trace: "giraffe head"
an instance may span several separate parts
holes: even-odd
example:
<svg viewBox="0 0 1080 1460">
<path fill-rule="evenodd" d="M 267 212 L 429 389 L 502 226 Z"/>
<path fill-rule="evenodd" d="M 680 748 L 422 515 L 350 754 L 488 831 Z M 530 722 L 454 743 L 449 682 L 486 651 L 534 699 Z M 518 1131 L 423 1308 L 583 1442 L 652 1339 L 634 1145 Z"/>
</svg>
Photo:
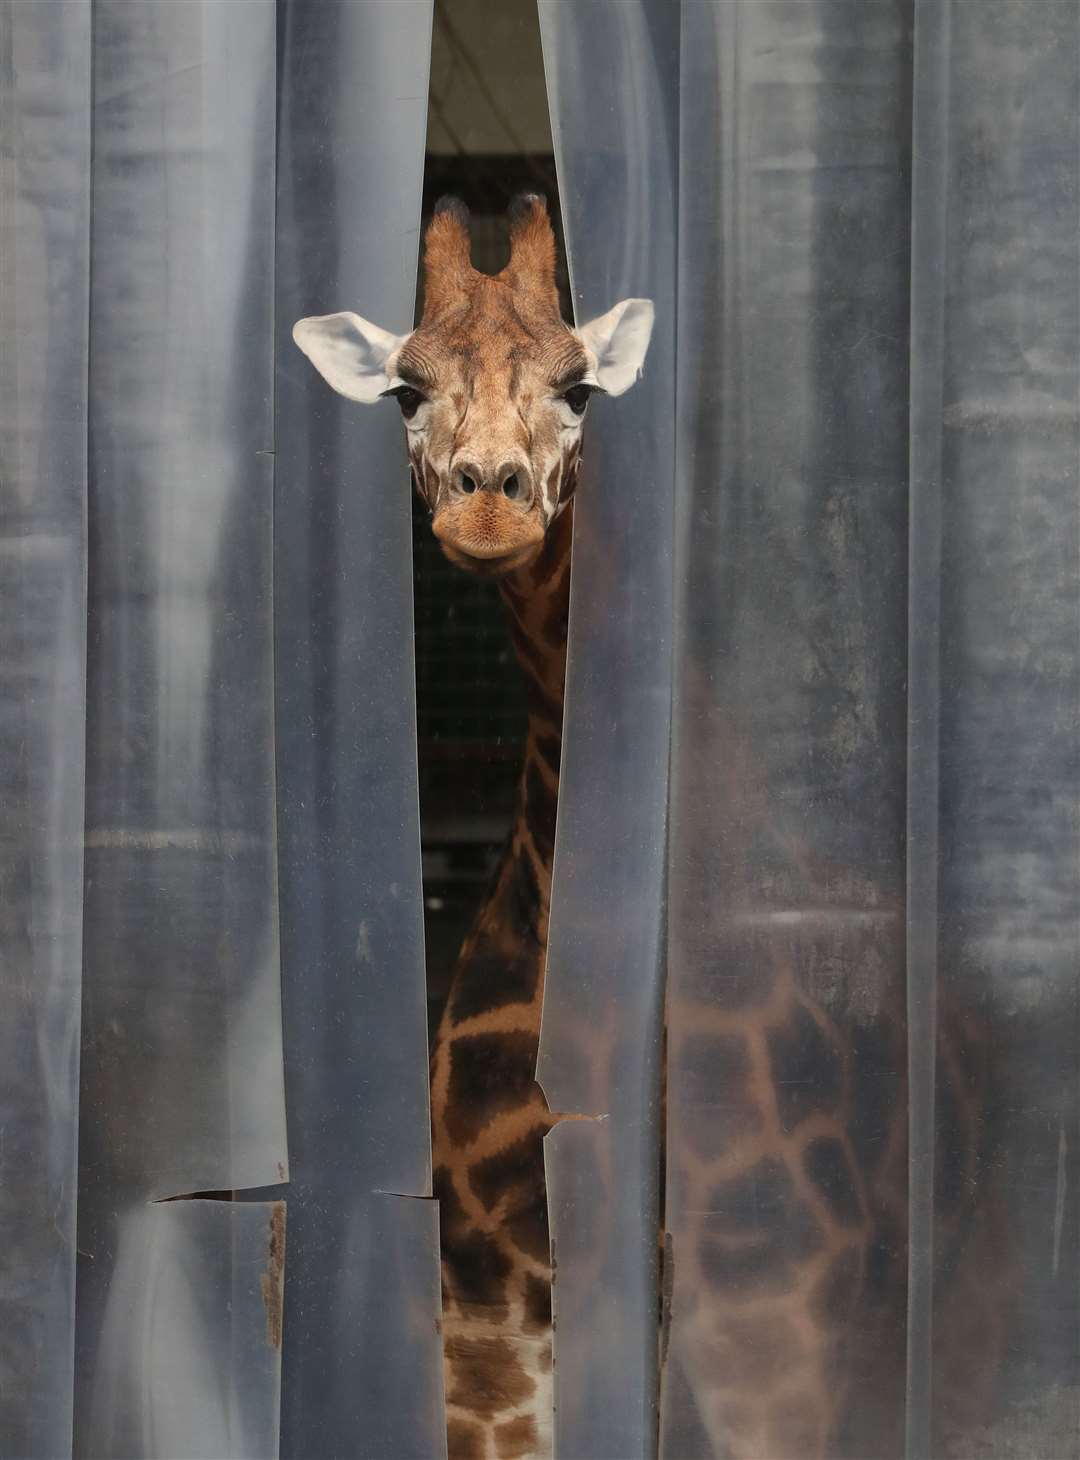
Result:
<svg viewBox="0 0 1080 1460">
<path fill-rule="evenodd" d="M 592 393 L 621 394 L 633 384 L 642 367 L 652 330 L 653 308 L 650 300 L 626 299 L 579 330 L 568 327 L 561 318 L 555 280 L 555 240 L 542 198 L 527 194 L 510 205 L 511 260 L 496 277 L 480 273 L 471 264 L 468 212 L 456 199 L 438 203 L 425 237 L 423 318 L 412 334 L 396 336 L 349 311 L 304 319 L 294 325 L 294 340 L 332 387 L 350 399 L 367 404 L 395 396 L 404 421 L 414 484 L 431 512 L 434 533 L 452 562 L 473 571 L 497 575 L 524 566 L 538 553 L 550 524 L 571 498 L 576 482 L 584 417 Z"/>
</svg>

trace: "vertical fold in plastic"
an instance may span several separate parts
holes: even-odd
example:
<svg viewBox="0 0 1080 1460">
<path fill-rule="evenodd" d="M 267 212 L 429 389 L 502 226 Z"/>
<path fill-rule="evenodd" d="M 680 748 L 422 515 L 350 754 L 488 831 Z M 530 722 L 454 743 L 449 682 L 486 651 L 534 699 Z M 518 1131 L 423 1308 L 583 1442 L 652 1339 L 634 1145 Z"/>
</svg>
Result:
<svg viewBox="0 0 1080 1460">
<path fill-rule="evenodd" d="M 75 1443 L 80 1456 L 266 1456 L 277 1426 L 279 1350 L 259 1301 L 236 1303 L 237 1283 L 255 1282 L 269 1262 L 271 1206 L 224 1217 L 211 1202 L 180 1212 L 156 1199 L 283 1181 L 286 1168 L 275 867 L 271 565 L 275 8 L 271 0 L 160 5 L 149 0 L 97 0 L 93 36 L 88 655 L 84 974 Z M 247 1362 L 252 1343 L 266 1348 L 264 1364 Z"/>
<path fill-rule="evenodd" d="M 949 43 L 921 53 L 915 101 L 943 118 L 936 138 L 945 173 L 936 189 L 916 193 L 916 234 L 937 229 L 936 257 L 917 256 L 913 378 L 938 376 L 936 403 L 926 398 L 917 446 L 940 436 L 939 505 L 926 482 L 912 509 L 928 515 L 918 528 L 924 548 L 940 558 L 939 858 L 936 961 L 938 1014 L 935 1131 L 930 1454 L 937 1456 L 1075 1455 L 1080 1427 L 1080 1204 L 1080 1101 L 1080 918 L 1080 658 L 1080 156 L 1080 11 L 1072 2 L 1025 6 L 996 0 L 919 5 L 919 26 Z M 940 312 L 936 341 L 925 332 L 933 310 Z"/>
<path fill-rule="evenodd" d="M 906 1163 L 904 913 L 908 266 L 911 39 L 903 5 L 736 3 L 681 6 L 675 648 L 671 773 L 665 1319 L 660 1452 L 670 1460 L 723 1455 L 900 1455 L 903 1449 Z"/>
<path fill-rule="evenodd" d="M 555 1454 L 563 1457 L 655 1454 L 659 1079 L 666 817 L 670 714 L 671 560 L 674 395 L 675 163 L 677 128 L 678 8 L 659 0 L 613 0 L 573 6 L 541 0 L 539 12 L 575 311 L 580 324 L 627 297 L 651 297 L 657 317 L 643 378 L 620 400 L 594 402 L 586 428 L 585 465 L 576 503 L 565 725 L 544 1013 L 537 1074 L 552 1110 L 591 1118 L 558 1124 L 546 1141 L 547 1182 L 555 1272 Z"/>
<path fill-rule="evenodd" d="M 289 1203 L 290 1263 L 286 1297 L 282 1450 L 286 1456 L 364 1455 L 374 1460 L 427 1460 L 444 1453 L 437 1218 L 431 1190 L 425 991 L 415 727 L 409 474 L 398 413 L 391 402 L 366 408 L 334 394 L 291 341 L 292 326 L 301 317 L 351 308 L 399 335 L 410 330 L 413 315 L 432 19 L 431 0 L 360 3 L 355 0 L 287 0 L 279 9 L 280 58 L 277 289 L 276 676 L 286 1057 L 292 1178 Z"/>
<path fill-rule="evenodd" d="M 42 1460 L 70 1453 L 74 1331 L 76 1170 L 82 923 L 82 833 L 84 776 L 87 289 L 89 242 L 90 7 L 87 0 L 49 5 L 0 5 L 0 807 L 0 1226 L 5 1238 L 0 1276 L 0 1434 L 6 1454 Z"/>
<path fill-rule="evenodd" d="M 915 8 L 912 133 L 914 145 L 912 186 L 908 688 L 907 939 L 909 1114 L 909 1260 L 906 1377 L 906 1460 L 929 1460 L 933 1326 L 935 1123 L 937 1028 L 939 884 L 940 715 L 942 415 L 949 120 L 950 4 L 932 0 Z"/>
</svg>

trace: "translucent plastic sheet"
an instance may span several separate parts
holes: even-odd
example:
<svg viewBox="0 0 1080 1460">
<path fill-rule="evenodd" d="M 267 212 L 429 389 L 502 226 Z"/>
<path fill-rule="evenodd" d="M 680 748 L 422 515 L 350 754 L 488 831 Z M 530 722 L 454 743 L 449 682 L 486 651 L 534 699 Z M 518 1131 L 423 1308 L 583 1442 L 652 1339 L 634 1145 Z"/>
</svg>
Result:
<svg viewBox="0 0 1080 1460">
<path fill-rule="evenodd" d="M 903 1454 L 906 1167 L 904 908 L 908 279 L 911 38 L 903 5 L 748 3 L 682 5 L 675 684 L 671 770 L 666 1325 L 660 1450 L 670 1460 L 732 1455 L 744 1460 L 848 1454 L 878 1459 Z M 872 1299 L 850 1313 L 859 1285 Z"/>
<path fill-rule="evenodd" d="M 390 403 L 366 408 L 335 396 L 291 342 L 292 325 L 301 317 L 352 308 L 398 334 L 412 327 L 432 13 L 430 0 L 382 0 L 378 3 L 291 0 L 280 8 L 276 567 L 278 763 L 287 1081 L 291 1164 L 282 1451 L 298 1460 L 331 1455 L 429 1460 L 443 1453 L 437 1214 L 431 1191 L 424 963 L 413 680 L 410 488 L 399 415 Z"/>
<path fill-rule="evenodd" d="M 269 1207 L 227 1217 L 203 1201 L 181 1215 L 156 1199 L 275 1182 L 286 1177 L 275 870 L 271 585 L 275 6 L 268 0 L 239 6 L 223 0 L 188 5 L 99 0 L 94 7 L 90 346 L 89 606 L 84 959 L 75 1443 L 81 1456 L 265 1455 L 276 1415 L 279 1330 L 254 1301 L 236 1307 L 237 1288 L 269 1264 Z M 268 1347 L 264 1364 L 249 1362 L 255 1341 Z M 176 1373 L 192 1376 L 179 1404 Z"/>
<path fill-rule="evenodd" d="M 555 1453 L 562 1458 L 647 1455 L 655 1450 L 660 1010 L 660 984 L 670 693 L 674 323 L 674 232 L 678 8 L 660 0 L 613 0 L 574 6 L 541 0 L 540 19 L 575 309 L 581 323 L 630 295 L 653 299 L 657 320 L 642 380 L 621 400 L 594 402 L 586 429 L 583 478 L 576 499 L 565 727 L 547 976 L 538 1076 L 552 1110 L 595 1117 L 558 1125 L 545 1143 L 555 1282 Z"/>
<path fill-rule="evenodd" d="M 80 1453 L 166 1460 L 264 1460 L 277 1455 L 281 1365 L 281 1288 L 285 1233 L 284 1203 L 183 1200 L 156 1205 L 150 1214 L 132 1207 L 118 1218 L 118 1261 L 113 1269 L 104 1305 L 94 1379 L 92 1445 L 82 1444 Z"/>
<path fill-rule="evenodd" d="M 89 246 L 90 15 L 87 0 L 48 6 L 0 5 L 0 854 L 0 1229 L 4 1233 L 0 1281 L 0 1448 L 28 1460 L 50 1460 L 70 1452 L 75 1269 L 75 1205 L 82 922 L 82 841 L 84 754 L 87 285 Z"/>
<path fill-rule="evenodd" d="M 939 647 L 927 642 L 913 715 L 925 728 L 920 754 L 938 770 L 937 908 L 930 908 L 936 957 L 937 1059 L 933 1132 L 932 1308 L 912 1315 L 929 1329 L 929 1373 L 919 1386 L 930 1402 L 913 1414 L 913 1454 L 1072 1458 L 1080 1449 L 1080 1303 L 1078 1221 L 1080 781 L 1080 493 L 1080 155 L 1080 12 L 1072 2 L 1026 6 L 989 0 L 917 6 L 916 139 L 936 129 L 937 150 L 916 148 L 913 388 L 921 409 L 913 419 L 913 570 L 926 589 L 911 605 L 915 633 L 923 614 L 938 615 Z M 912 998 L 931 994 L 912 965 Z"/>
</svg>

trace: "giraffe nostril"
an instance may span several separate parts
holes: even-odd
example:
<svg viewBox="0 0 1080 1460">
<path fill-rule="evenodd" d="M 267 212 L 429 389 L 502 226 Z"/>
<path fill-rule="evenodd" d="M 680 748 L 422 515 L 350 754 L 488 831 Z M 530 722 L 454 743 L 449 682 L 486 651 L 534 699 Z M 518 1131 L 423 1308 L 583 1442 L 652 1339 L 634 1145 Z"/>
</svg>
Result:
<svg viewBox="0 0 1080 1460">
<path fill-rule="evenodd" d="M 517 500 L 522 496 L 523 490 L 520 481 L 516 474 L 512 474 L 504 480 L 502 487 L 502 491 L 505 496 L 512 500 Z"/>
<path fill-rule="evenodd" d="M 474 493 L 477 489 L 477 484 L 473 478 L 467 474 L 462 473 L 460 480 L 460 489 L 463 493 L 470 494 Z"/>
</svg>

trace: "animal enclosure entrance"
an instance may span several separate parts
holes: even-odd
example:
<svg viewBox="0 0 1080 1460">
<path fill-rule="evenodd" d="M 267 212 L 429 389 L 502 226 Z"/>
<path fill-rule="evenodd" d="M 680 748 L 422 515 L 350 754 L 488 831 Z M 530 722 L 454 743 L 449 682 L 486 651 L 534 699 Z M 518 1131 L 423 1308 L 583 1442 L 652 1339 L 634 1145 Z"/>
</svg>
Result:
<svg viewBox="0 0 1080 1460">
<path fill-rule="evenodd" d="M 525 742 L 526 699 L 507 621 L 495 582 L 465 575 L 448 562 L 431 532 L 429 513 L 414 493 L 413 530 L 417 728 L 430 1032 L 436 1028 L 455 960 L 511 826 Z M 421 225 L 423 232 L 440 197 L 457 196 L 469 209 L 473 261 L 484 273 L 497 274 L 509 255 L 505 216 L 514 196 L 534 191 L 547 198 L 559 241 L 558 283 L 566 317 L 570 317 L 569 291 L 558 217 L 558 190 L 546 103 L 539 27 L 535 3 L 502 5 L 495 28 L 481 6 L 439 5 L 434 14 Z M 418 273 L 416 323 L 423 309 L 423 270 Z"/>
<path fill-rule="evenodd" d="M 10 1261 L 0 1278 L 0 1452 L 22 1457 L 556 1457 L 560 1460 L 1080 1460 L 1080 947 L 1080 494 L 1080 9 L 1074 0 L 587 0 L 0 1 L 0 1209 Z M 458 942 L 510 825 L 530 706 L 539 703 L 525 781 L 530 821 L 499 887 L 512 916 L 486 932 L 486 994 L 455 1001 L 432 1096 L 428 1043 Z M 536 843 L 554 808 L 555 712 L 539 651 L 568 635 L 556 846 Z M 542 191 L 565 242 L 564 306 L 580 333 L 556 323 L 545 220 L 527 192 Z M 454 553 L 534 574 L 517 599 L 451 562 Z M 568 545 L 572 484 L 573 596 L 568 630 L 548 606 Z M 429 224 L 436 291 L 433 314 L 416 294 L 418 253 Z M 546 957 L 543 1029 L 521 1027 Z"/>
</svg>

